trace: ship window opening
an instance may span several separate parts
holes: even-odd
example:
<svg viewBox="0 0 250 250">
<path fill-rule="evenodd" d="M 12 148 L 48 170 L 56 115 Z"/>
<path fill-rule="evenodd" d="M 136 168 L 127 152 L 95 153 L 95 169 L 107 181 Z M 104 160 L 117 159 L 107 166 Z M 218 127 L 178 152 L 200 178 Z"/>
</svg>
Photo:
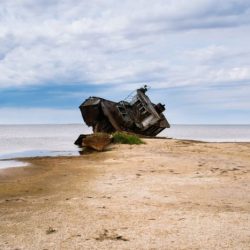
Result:
<svg viewBox="0 0 250 250">
<path fill-rule="evenodd" d="M 118 110 L 123 117 L 126 117 L 127 113 L 127 111 L 125 107 L 120 106 L 116 107 L 118 108 Z"/>
</svg>

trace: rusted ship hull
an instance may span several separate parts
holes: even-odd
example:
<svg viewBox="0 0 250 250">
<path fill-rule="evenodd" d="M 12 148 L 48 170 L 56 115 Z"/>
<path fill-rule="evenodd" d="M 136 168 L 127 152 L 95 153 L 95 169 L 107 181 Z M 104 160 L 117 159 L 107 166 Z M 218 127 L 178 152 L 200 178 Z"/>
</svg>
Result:
<svg viewBox="0 0 250 250">
<path fill-rule="evenodd" d="M 87 125 L 92 127 L 94 132 L 104 132 L 111 133 L 117 131 L 125 131 L 134 133 L 146 136 L 155 136 L 165 129 L 170 127 L 169 123 L 163 113 L 165 109 L 164 105 L 160 104 L 155 104 L 151 102 L 149 98 L 145 93 L 147 90 L 146 86 L 143 88 L 137 89 L 136 94 L 132 97 L 130 101 L 125 101 L 115 102 L 101 98 L 97 97 L 90 97 L 83 102 L 79 107 L 84 121 Z"/>
</svg>

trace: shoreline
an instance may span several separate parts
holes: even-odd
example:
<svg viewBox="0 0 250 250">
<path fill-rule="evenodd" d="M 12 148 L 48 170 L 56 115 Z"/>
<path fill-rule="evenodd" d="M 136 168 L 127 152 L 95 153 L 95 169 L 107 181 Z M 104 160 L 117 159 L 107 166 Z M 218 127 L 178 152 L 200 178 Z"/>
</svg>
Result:
<svg viewBox="0 0 250 250">
<path fill-rule="evenodd" d="M 75 156 L 43 157 L 30 157 L 24 159 L 31 165 L 26 167 L 9 168 L 1 171 L 0 178 L 0 206 L 1 210 L 0 249 L 75 249 L 164 249 L 168 248 L 175 249 L 192 248 L 211 249 L 236 248 L 247 249 L 249 244 L 250 198 L 249 190 L 250 186 L 250 143 L 216 143 L 169 139 L 163 140 L 145 139 L 146 145 L 113 145 L 107 151 Z"/>
<path fill-rule="evenodd" d="M 23 166 L 19 163 L 24 162 L 25 162 L 26 158 L 28 160 L 32 158 L 55 157 L 63 157 L 72 156 L 77 157 L 81 156 L 81 155 L 80 151 L 83 149 L 79 148 L 79 151 L 75 150 L 38 150 L 40 149 L 33 150 L 29 150 L 14 152 L 9 152 L 2 155 L 3 156 L 0 155 L 0 171 L 9 168 L 23 167 L 28 165 L 23 164 Z M 182 138 L 178 139 L 176 138 L 164 136 L 159 136 L 161 137 L 153 137 L 145 138 L 143 139 L 164 140 L 186 141 L 188 142 L 201 143 L 235 143 L 246 144 L 250 143 L 250 140 L 246 139 L 247 140 L 238 140 L 240 139 L 234 140 L 230 139 L 226 140 L 217 139 L 213 140 L 199 139 L 192 139 L 186 138 L 188 139 Z M 1 163 L 5 163 L 3 162 L 9 162 L 5 168 L 5 166 L 1 166 Z M 16 161 L 16 164 L 11 166 L 11 162 L 13 162 Z M 250 126 L 248 125 L 240 125 L 243 126 Z M 218 126 L 216 125 L 210 125 L 213 126 Z M 191 125 L 189 126 L 193 126 L 195 125 Z M 224 126 L 226 125 L 222 125 L 220 126 Z M 183 125 L 186 126 L 188 125 Z M 201 125 L 196 125 L 199 126 Z M 234 126 L 236 125 L 231 125 Z"/>
<path fill-rule="evenodd" d="M 70 154 L 60 155 L 56 155 L 56 152 L 58 152 L 58 150 L 36 150 L 39 151 L 45 152 L 50 152 L 50 154 L 46 155 L 23 156 L 12 157 L 8 158 L 0 158 L 0 162 L 3 161 L 3 162 L 8 161 L 14 161 L 23 162 L 39 158 L 53 158 L 76 157 L 80 157 L 83 155 L 94 153 L 95 151 L 83 153 L 81 155 L 80 151 L 82 151 L 82 148 L 79 148 L 79 151 L 65 151 L 69 153 Z M 160 137 L 162 138 L 141 138 L 144 140 L 172 140 L 182 142 L 200 143 L 217 144 L 233 144 L 231 143 L 240 144 L 250 144 L 250 141 L 210 141 L 191 139 L 180 139 L 164 137 Z M 15 166 L 11 167 L 6 167 L 0 168 L 0 171 L 9 168 L 15 168 Z M 24 155 L 25 154 L 31 151 L 24 151 Z M 20 154 L 20 152 L 16 153 L 9 153 L 12 154 Z M 23 166 L 17 166 L 18 168 Z M 79 154 L 76 153 L 78 152 Z"/>
</svg>

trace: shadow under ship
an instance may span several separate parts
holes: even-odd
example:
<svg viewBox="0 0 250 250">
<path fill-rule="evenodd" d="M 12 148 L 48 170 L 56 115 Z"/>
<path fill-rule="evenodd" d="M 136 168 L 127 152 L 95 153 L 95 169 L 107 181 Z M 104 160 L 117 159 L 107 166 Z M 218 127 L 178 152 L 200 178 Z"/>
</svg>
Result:
<svg viewBox="0 0 250 250">
<path fill-rule="evenodd" d="M 137 89 L 135 94 L 130 96 L 124 100 L 119 102 L 115 102 L 98 97 L 89 97 L 79 107 L 84 121 L 87 125 L 92 127 L 94 133 L 101 132 L 112 133 L 116 131 L 124 131 L 148 137 L 153 137 L 160 133 L 163 129 L 171 127 L 163 113 L 165 110 L 165 105 L 160 103 L 156 104 L 152 103 L 146 93 L 148 89 L 146 85 L 144 87 Z M 80 135 L 74 144 L 80 145 L 84 135 Z"/>
</svg>

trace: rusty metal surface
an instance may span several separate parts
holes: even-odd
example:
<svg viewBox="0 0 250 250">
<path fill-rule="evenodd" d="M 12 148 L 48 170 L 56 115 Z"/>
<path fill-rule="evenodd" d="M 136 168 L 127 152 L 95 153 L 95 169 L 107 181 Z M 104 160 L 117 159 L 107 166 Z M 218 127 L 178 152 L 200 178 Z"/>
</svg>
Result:
<svg viewBox="0 0 250 250">
<path fill-rule="evenodd" d="M 165 129 L 170 127 L 169 123 L 163 113 L 165 106 L 160 103 L 156 104 L 152 103 L 149 98 L 146 94 L 147 90 L 147 86 L 136 90 L 136 94 L 132 96 L 130 101 L 125 101 L 115 102 L 111 101 L 98 97 L 90 97 L 83 102 L 79 107 L 84 121 L 87 125 L 92 127 L 94 132 L 104 132 L 111 133 L 115 131 L 125 131 L 143 135 L 148 136 L 155 136 Z"/>
</svg>

